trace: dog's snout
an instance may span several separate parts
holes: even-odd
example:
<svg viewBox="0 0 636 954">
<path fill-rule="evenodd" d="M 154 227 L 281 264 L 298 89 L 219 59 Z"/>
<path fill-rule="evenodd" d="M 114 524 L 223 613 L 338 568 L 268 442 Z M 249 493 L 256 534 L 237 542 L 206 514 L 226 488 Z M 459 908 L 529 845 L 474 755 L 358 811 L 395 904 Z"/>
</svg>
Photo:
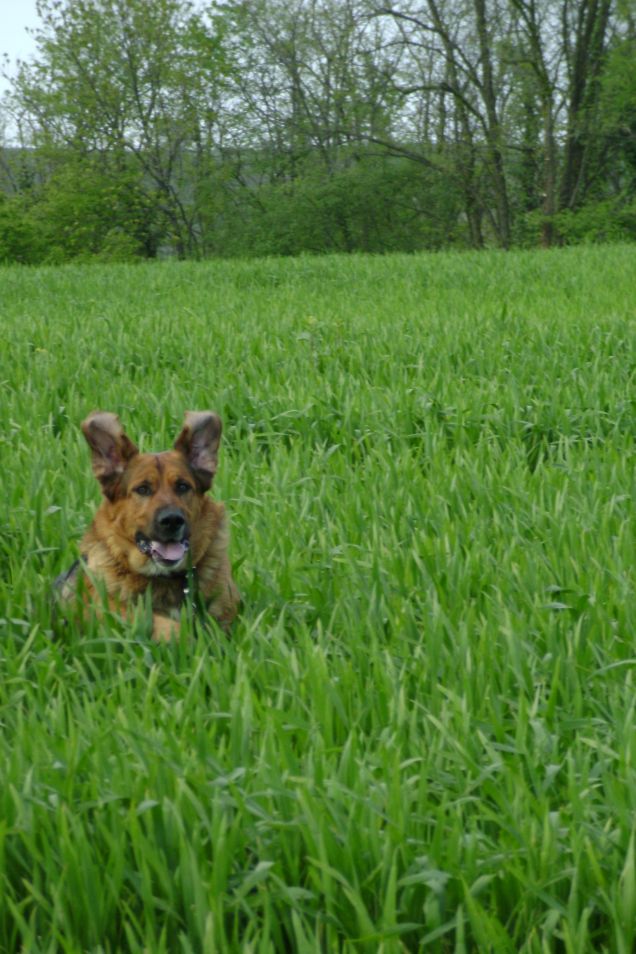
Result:
<svg viewBox="0 0 636 954">
<path fill-rule="evenodd" d="M 155 525 L 157 530 L 162 536 L 172 539 L 181 539 L 184 535 L 186 528 L 186 521 L 185 516 L 180 509 L 173 507 L 165 507 L 158 511 L 155 517 Z"/>
</svg>

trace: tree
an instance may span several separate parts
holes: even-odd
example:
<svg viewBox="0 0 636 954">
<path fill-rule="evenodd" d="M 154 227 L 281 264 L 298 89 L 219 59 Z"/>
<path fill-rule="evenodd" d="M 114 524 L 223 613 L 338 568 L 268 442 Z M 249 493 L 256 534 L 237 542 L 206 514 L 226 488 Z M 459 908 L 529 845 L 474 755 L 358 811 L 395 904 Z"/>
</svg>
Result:
<svg viewBox="0 0 636 954">
<path fill-rule="evenodd" d="M 232 77 L 234 116 L 227 121 L 235 146 L 235 170 L 245 193 L 254 197 L 255 215 L 268 223 L 269 234 L 281 236 L 276 250 L 378 248 L 383 233 L 388 244 L 407 242 L 404 227 L 409 211 L 396 212 L 407 196 L 405 169 L 392 160 L 386 142 L 399 136 L 399 95 L 393 81 L 401 54 L 377 19 L 370 15 L 367 0 L 257 0 L 224 5 L 224 16 L 228 18 L 228 54 L 235 65 Z M 420 228 L 429 210 L 417 200 L 409 205 L 414 234 L 438 235 L 434 228 Z M 387 183 L 398 184 L 395 214 L 386 215 Z M 411 175 L 411 193 L 421 185 L 424 175 Z M 285 236 L 277 226 L 284 217 L 287 223 Z M 443 204 L 457 216 L 453 199 Z M 286 212 L 276 216 L 274 204 Z"/>
<path fill-rule="evenodd" d="M 471 230 L 478 245 L 480 213 L 473 204 L 478 196 L 500 246 L 510 245 L 515 211 L 512 197 L 525 187 L 521 205 L 527 207 L 528 171 L 533 165 L 533 154 L 540 155 L 538 192 L 542 195 L 543 243 L 550 244 L 555 238 L 554 224 L 560 211 L 575 210 L 583 204 L 603 164 L 596 132 L 600 91 L 611 22 L 612 0 L 452 0 L 442 5 L 436 0 L 403 0 L 387 7 L 378 0 L 376 12 L 400 25 L 400 36 L 412 63 L 413 81 L 403 87 L 409 96 L 448 95 L 455 124 L 455 147 L 458 156 L 468 156 L 463 169 L 468 186 L 466 214 L 474 223 Z M 515 155 L 521 150 L 526 160 L 523 183 L 515 180 L 520 166 Z M 433 63 L 422 73 L 423 54 Z"/>
<path fill-rule="evenodd" d="M 618 18 L 618 25 L 611 43 L 601 81 L 600 104 L 601 125 L 599 130 L 606 139 L 611 158 L 609 174 L 613 182 L 615 191 L 632 198 L 636 192 L 636 70 L 634 66 L 636 59 L 636 0 L 631 0 L 621 8 Z"/>
<path fill-rule="evenodd" d="M 599 122 L 598 112 L 602 72 L 605 64 L 612 0 L 563 0 L 542 3 L 538 0 L 511 0 L 518 15 L 517 28 L 520 55 L 527 62 L 534 76 L 538 111 L 543 118 L 542 163 L 543 173 L 542 192 L 544 196 L 542 238 L 544 245 L 550 245 L 559 235 L 554 225 L 560 212 L 575 210 L 582 205 L 602 167 L 601 142 L 596 133 Z"/>
<path fill-rule="evenodd" d="M 506 8 L 498 3 L 495 10 L 487 8 L 485 0 L 456 0 L 442 4 L 434 0 L 425 0 L 421 3 L 405 1 L 388 5 L 380 1 L 374 4 L 375 15 L 393 23 L 405 52 L 402 82 L 399 88 L 405 100 L 405 112 L 409 113 L 408 101 L 423 97 L 427 102 L 426 113 L 437 112 L 438 120 L 435 136 L 437 156 L 430 160 L 430 143 L 423 142 L 417 151 L 414 141 L 410 151 L 415 159 L 418 150 L 425 161 L 433 161 L 442 175 L 451 176 L 464 194 L 465 213 L 473 245 L 480 248 L 484 241 L 483 220 L 487 218 L 499 245 L 508 247 L 511 240 L 511 215 L 505 166 L 503 112 L 509 91 L 508 76 L 495 56 L 496 46 L 507 31 Z"/>
<path fill-rule="evenodd" d="M 221 0 L 207 9 L 187 0 L 41 0 L 37 57 L 19 69 L 14 83 L 14 118 L 26 148 L 0 156 L 1 189 L 23 197 L 22 207 L 42 223 L 56 223 L 59 254 L 131 250 L 150 256 L 167 244 L 183 255 L 429 247 L 458 241 L 476 247 L 541 241 L 545 246 L 587 235 L 624 234 L 598 226 L 618 202 L 626 210 L 634 195 L 634 53 L 636 9 L 632 0 Z M 84 214 L 73 213 L 74 184 L 82 182 Z"/>
<path fill-rule="evenodd" d="M 40 0 L 37 8 L 43 24 L 36 35 L 38 52 L 32 63 L 22 64 L 16 77 L 13 96 L 16 108 L 30 125 L 34 143 L 53 152 L 58 160 L 65 155 L 100 161 L 101 173 L 129 189 L 131 163 L 138 171 L 134 187 L 143 193 L 145 204 L 153 217 L 161 217 L 179 255 L 201 253 L 201 233 L 195 197 L 200 177 L 204 177 L 213 156 L 216 105 L 226 66 L 215 21 L 205 18 L 186 0 L 101 0 Z"/>
</svg>

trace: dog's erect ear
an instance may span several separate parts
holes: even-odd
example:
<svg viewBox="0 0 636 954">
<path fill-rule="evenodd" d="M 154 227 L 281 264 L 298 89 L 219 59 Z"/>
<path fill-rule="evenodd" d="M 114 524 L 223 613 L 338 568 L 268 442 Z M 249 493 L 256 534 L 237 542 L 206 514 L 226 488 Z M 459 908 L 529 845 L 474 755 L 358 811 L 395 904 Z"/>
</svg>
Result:
<svg viewBox="0 0 636 954">
<path fill-rule="evenodd" d="M 206 492 L 210 487 L 217 468 L 218 452 L 222 430 L 222 423 L 217 414 L 209 411 L 202 412 L 186 412 L 183 428 L 174 444 L 175 449 L 181 452 L 186 458 L 202 489 Z"/>
<path fill-rule="evenodd" d="M 137 454 L 138 450 L 125 433 L 116 415 L 108 412 L 93 412 L 81 425 L 85 437 L 91 449 L 93 472 L 100 482 L 104 495 L 111 500 L 115 497 L 118 480 L 131 459 Z"/>
</svg>

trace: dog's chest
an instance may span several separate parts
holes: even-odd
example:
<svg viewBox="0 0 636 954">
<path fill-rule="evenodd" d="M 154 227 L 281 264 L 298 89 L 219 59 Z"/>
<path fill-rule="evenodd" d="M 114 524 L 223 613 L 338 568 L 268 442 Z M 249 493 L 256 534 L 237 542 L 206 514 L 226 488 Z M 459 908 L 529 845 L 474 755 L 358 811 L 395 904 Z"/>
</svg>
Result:
<svg viewBox="0 0 636 954">
<path fill-rule="evenodd" d="M 186 575 L 179 575 L 178 577 L 153 579 L 150 585 L 152 596 L 152 607 L 154 612 L 170 615 L 174 611 L 178 612 L 190 593 L 191 582 Z"/>
</svg>

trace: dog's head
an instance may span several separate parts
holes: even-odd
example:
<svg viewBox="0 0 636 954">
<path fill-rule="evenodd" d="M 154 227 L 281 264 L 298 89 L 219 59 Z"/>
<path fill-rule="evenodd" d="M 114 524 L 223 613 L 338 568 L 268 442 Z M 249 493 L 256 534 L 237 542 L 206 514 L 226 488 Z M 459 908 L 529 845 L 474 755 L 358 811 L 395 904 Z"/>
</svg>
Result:
<svg viewBox="0 0 636 954">
<path fill-rule="evenodd" d="M 115 533 L 127 544 L 126 550 L 131 570 L 148 576 L 165 575 L 181 571 L 186 567 L 188 553 L 202 509 L 204 494 L 210 488 L 215 473 L 222 428 L 220 418 L 212 412 L 187 412 L 183 427 L 174 444 L 174 449 L 157 454 L 147 453 L 141 454 L 125 433 L 116 415 L 108 412 L 94 412 L 82 424 L 82 429 L 91 450 L 93 470 L 110 505 L 108 512 Z"/>
</svg>

